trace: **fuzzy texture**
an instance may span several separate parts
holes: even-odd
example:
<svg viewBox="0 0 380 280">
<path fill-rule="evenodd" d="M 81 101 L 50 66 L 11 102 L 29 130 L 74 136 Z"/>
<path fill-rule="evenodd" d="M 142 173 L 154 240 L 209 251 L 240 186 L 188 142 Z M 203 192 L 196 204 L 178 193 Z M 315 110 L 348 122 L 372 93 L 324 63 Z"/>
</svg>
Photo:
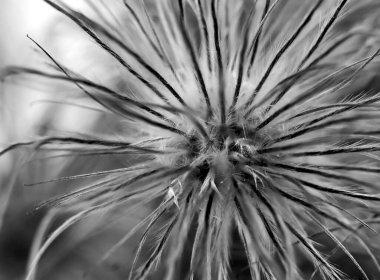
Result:
<svg viewBox="0 0 380 280">
<path fill-rule="evenodd" d="M 38 43 L 34 42 L 49 60 L 54 71 L 13 67 L 6 69 L 6 75 L 25 74 L 73 84 L 80 92 L 99 105 L 98 109 L 115 116 L 115 123 L 122 123 L 128 130 L 117 139 L 110 134 L 57 136 L 17 143 L 0 152 L 2 154 L 16 148 L 32 146 L 36 150 L 51 148 L 67 151 L 77 156 L 108 154 L 126 154 L 132 159 L 129 166 L 119 169 L 56 179 L 73 180 L 81 177 L 102 176 L 106 178 L 42 203 L 39 207 L 60 207 L 76 213 L 46 239 L 30 265 L 27 280 L 32 279 L 41 257 L 54 240 L 66 229 L 84 218 L 119 207 L 133 209 L 138 205 L 151 206 L 151 213 L 134 228 L 102 258 L 106 259 L 136 232 L 142 232 L 135 256 L 130 268 L 129 279 L 145 279 L 159 268 L 166 279 L 305 279 L 298 266 L 301 257 L 309 259 L 316 268 L 311 277 L 336 280 L 346 278 L 313 239 L 319 235 L 326 235 L 345 255 L 346 259 L 360 271 L 363 279 L 370 279 L 344 243 L 351 238 L 369 255 L 380 273 L 380 268 L 367 232 L 377 232 L 371 225 L 376 220 L 380 201 L 378 180 L 379 174 L 379 94 L 367 85 L 366 78 L 376 64 L 380 44 L 376 39 L 376 15 L 368 11 L 380 9 L 370 1 L 292 1 L 168 0 L 145 2 L 128 0 L 120 1 L 122 16 L 111 15 L 102 1 L 90 5 L 97 16 L 96 20 L 58 1 L 44 1 L 77 25 L 111 59 L 98 65 L 105 77 L 93 79 L 66 68 Z M 365 19 L 355 19 L 355 11 L 367 11 Z M 110 77 L 114 77 L 125 86 L 112 84 Z"/>
</svg>

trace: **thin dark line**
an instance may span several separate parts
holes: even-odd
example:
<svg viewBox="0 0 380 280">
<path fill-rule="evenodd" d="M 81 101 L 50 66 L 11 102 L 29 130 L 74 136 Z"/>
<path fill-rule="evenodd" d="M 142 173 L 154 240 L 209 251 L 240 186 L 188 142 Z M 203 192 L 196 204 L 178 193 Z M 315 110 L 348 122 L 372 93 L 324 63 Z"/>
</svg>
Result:
<svg viewBox="0 0 380 280">
<path fill-rule="evenodd" d="M 86 21 L 93 27 L 102 33 L 106 36 L 113 41 L 129 54 L 133 57 L 146 69 L 155 77 L 159 80 L 161 84 L 165 86 L 170 92 L 182 105 L 186 106 L 185 102 L 180 95 L 166 79 L 155 69 L 146 62 L 138 53 L 134 51 L 120 40 L 109 32 L 103 27 L 94 21 L 81 14 L 77 12 L 71 11 L 81 16 L 84 21 Z M 93 35 L 89 34 L 91 37 Z"/>
<path fill-rule="evenodd" d="M 159 243 L 154 250 L 147 261 L 142 268 L 142 270 L 140 271 L 138 279 L 143 279 L 150 270 L 152 266 L 157 259 L 160 255 L 160 254 L 164 249 L 166 242 L 170 235 L 172 231 L 172 230 L 176 224 L 178 216 L 175 216 L 165 231 L 163 236 Z"/>
<path fill-rule="evenodd" d="M 269 18 L 269 17 L 274 9 L 281 0 L 276 0 L 271 6 L 268 11 L 265 15 L 263 19 L 262 19 L 251 44 L 251 46 L 255 44 L 259 37 L 264 26 L 264 25 Z M 247 108 L 253 103 L 254 99 L 255 96 L 253 94 L 248 100 L 245 106 L 245 108 Z M 250 64 L 248 67 L 248 77 L 249 75 L 249 74 L 253 65 L 254 64 Z"/>
<path fill-rule="evenodd" d="M 290 119 L 294 119 L 303 116 L 313 114 L 320 111 L 324 111 L 326 110 L 333 109 L 341 107 L 351 107 L 355 105 L 359 105 L 360 108 L 371 109 L 379 109 L 380 105 L 380 104 L 378 105 L 375 104 L 371 105 L 364 104 L 351 102 L 352 103 L 340 103 L 329 105 L 325 105 L 304 111 L 291 117 Z"/>
<path fill-rule="evenodd" d="M 334 276 L 334 279 L 342 279 L 337 274 L 331 267 L 329 264 L 312 245 L 307 242 L 308 238 L 303 236 L 303 234 L 299 233 L 290 223 L 285 221 L 285 223 L 288 228 L 293 235 L 300 241 L 303 246 L 307 248 L 307 249 L 320 263 L 322 265 L 326 268 L 327 268 L 330 273 Z"/>
<path fill-rule="evenodd" d="M 289 109 L 310 97 L 311 94 L 313 96 L 315 88 L 317 88 L 328 80 L 342 72 L 357 65 L 362 62 L 366 62 L 361 66 L 347 79 L 343 83 L 347 83 L 351 79 L 360 71 L 371 61 L 380 54 L 380 49 L 370 56 L 350 64 L 339 69 L 333 73 L 327 76 L 320 81 L 310 89 L 291 102 L 286 104 L 279 108 L 273 113 L 258 125 L 256 129 L 260 130 L 280 115 L 285 112 Z M 299 78 L 296 78 L 296 81 L 283 90 L 279 96 L 278 100 L 283 97 L 286 92 L 290 89 Z M 345 110 L 348 108 L 344 108 L 341 110 Z M 370 102 L 375 102 L 374 100 Z M 359 105 L 361 103 L 358 103 L 358 107 Z M 365 104 L 364 102 L 361 104 Z"/>
<path fill-rule="evenodd" d="M 346 154 L 350 153 L 367 152 L 375 152 L 380 151 L 380 147 L 378 146 L 371 146 L 369 147 L 364 147 L 340 148 L 330 149 L 322 151 L 321 150 L 315 151 L 299 152 L 287 154 L 287 156 L 292 157 L 316 156 L 327 155 L 331 155 L 342 154 L 342 153 Z"/>
<path fill-rule="evenodd" d="M 350 34 L 346 34 L 341 38 L 337 40 L 337 41 L 321 54 L 311 62 L 310 63 L 308 66 L 309 67 L 317 64 L 322 60 L 325 58 L 340 46 L 348 40 L 352 38 L 353 36 L 358 35 L 360 34 L 358 33 L 348 33 Z"/>
<path fill-rule="evenodd" d="M 150 89 L 158 96 L 164 101 L 170 105 L 169 101 L 161 92 L 129 65 L 125 60 L 106 44 L 78 18 L 73 15 L 74 14 L 80 15 L 81 17 L 94 26 L 108 37 L 113 40 L 134 57 L 144 67 L 154 75 L 164 86 L 168 88 L 171 93 L 177 98 L 177 100 L 184 104 L 182 99 L 160 74 L 149 65 L 139 56 L 122 43 L 121 41 L 116 38 L 98 24 L 89 19 L 83 15 L 70 9 L 73 14 L 70 13 L 64 9 L 60 6 L 54 3 L 49 0 L 43 0 L 50 5 L 55 9 L 65 15 L 69 18 L 75 23 L 83 30 L 95 40 L 95 42 L 105 50 L 112 56 L 134 76 Z"/>
<path fill-rule="evenodd" d="M 171 106 L 167 106 L 158 104 L 146 103 L 147 107 L 148 106 L 159 108 L 166 110 L 170 112 L 176 113 L 180 113 L 188 118 L 195 126 L 201 134 L 207 141 L 210 140 L 210 137 L 207 131 L 207 127 L 206 129 L 198 120 L 195 116 L 196 116 L 194 112 L 194 111 L 189 110 L 185 110 Z"/>
<path fill-rule="evenodd" d="M 269 99 L 277 96 L 274 101 L 271 102 L 266 111 L 267 114 L 271 108 L 280 100 L 282 94 L 299 80 L 307 74 L 309 74 L 313 71 L 319 71 L 331 67 L 331 65 L 327 64 L 322 64 L 324 65 L 311 66 L 301 70 L 285 78 L 274 86 L 264 98 L 255 104 L 252 104 L 251 108 L 246 111 L 244 116 L 247 117 L 251 114 L 253 110 L 260 107 L 266 103 Z M 278 93 L 281 89 L 283 91 Z"/>
<path fill-rule="evenodd" d="M 297 166 L 279 163 L 276 163 L 272 162 L 267 166 L 271 166 L 280 168 L 280 169 L 293 171 L 299 173 L 307 174 L 311 174 L 330 179 L 332 179 L 340 181 L 344 180 L 345 181 L 351 182 L 359 186 L 367 186 L 371 188 L 373 187 L 373 184 L 352 178 L 351 177 L 340 174 L 326 172 L 322 170 L 301 166 Z"/>
<path fill-rule="evenodd" d="M 159 51 L 157 47 L 154 43 L 152 39 L 147 32 L 140 20 L 133 8 L 128 4 L 126 0 L 123 0 L 123 2 L 125 6 L 130 13 L 140 29 L 144 35 L 147 39 L 152 48 L 154 49 L 158 56 L 162 59 L 164 58 L 162 53 Z"/>
<path fill-rule="evenodd" d="M 202 29 L 205 39 L 205 45 L 207 56 L 207 62 L 208 68 L 211 73 L 212 69 L 211 60 L 209 37 L 208 29 L 205 17 L 204 12 L 202 5 L 201 0 L 197 0 L 197 3 L 199 8 L 201 20 L 201 25 Z"/>
<path fill-rule="evenodd" d="M 98 103 L 112 112 L 116 115 L 121 115 L 122 117 L 126 117 L 125 116 L 116 110 L 106 104 L 100 100 L 91 93 L 81 86 L 81 84 L 72 79 L 72 78 L 69 74 L 64 68 L 64 67 L 59 64 L 44 48 L 28 35 L 26 36 L 53 62 L 60 71 L 64 73 L 70 81 L 71 81 L 82 91 L 93 100 Z"/>
<path fill-rule="evenodd" d="M 315 119 L 305 124 L 308 126 L 308 125 L 312 125 L 325 119 L 342 113 L 347 111 L 352 110 L 362 105 L 365 105 L 370 104 L 376 102 L 380 99 L 380 97 L 375 97 L 363 102 L 342 108 L 325 115 Z M 349 82 L 373 60 L 376 56 L 380 54 L 380 47 L 370 58 L 366 60 L 364 64 L 358 69 L 349 77 L 347 78 L 342 82 L 343 86 L 347 84 Z"/>
<path fill-rule="evenodd" d="M 343 0 L 336 10 L 334 15 L 331 17 L 329 22 L 325 27 L 320 36 L 317 40 L 313 47 L 310 49 L 309 54 L 310 57 L 318 47 L 323 38 L 326 34 L 336 19 L 338 14 L 348 0 Z M 281 92 L 281 93 L 271 105 L 269 109 L 270 109 L 282 99 L 283 97 L 290 89 L 301 77 L 301 75 L 299 78 L 294 81 L 295 82 L 291 84 Z M 339 45 L 334 45 L 329 49 L 314 60 L 307 68 L 317 63 L 326 56 L 337 47 L 340 45 L 338 44 Z M 304 61 L 302 61 L 298 68 L 297 72 L 301 70 L 302 66 L 304 65 L 308 58 L 305 57 Z"/>
<path fill-rule="evenodd" d="M 271 228 L 270 224 L 264 214 L 260 208 L 261 207 L 256 207 L 257 210 L 259 215 L 270 238 L 275 246 L 281 257 L 281 261 L 285 263 L 287 260 L 286 253 L 277 239 L 275 234 Z"/>
<path fill-rule="evenodd" d="M 220 47 L 219 29 L 216 9 L 217 1 L 218 0 L 212 0 L 211 5 L 211 11 L 213 23 L 214 35 L 214 40 L 217 57 L 218 67 L 218 82 L 219 90 L 218 88 L 221 116 L 221 123 L 225 125 L 226 119 L 226 115 L 225 84 L 224 75 L 223 64 L 223 60 Z"/>
<path fill-rule="evenodd" d="M 334 125 L 343 123 L 344 124 L 348 124 L 352 122 L 360 121 L 361 120 L 366 120 L 377 119 L 380 117 L 375 115 L 374 116 L 364 115 L 355 115 L 355 116 L 338 119 L 334 119 L 320 124 L 314 125 L 312 125 L 308 123 L 304 123 L 295 127 L 294 127 L 289 130 L 293 130 L 300 126 L 305 128 L 300 129 L 288 134 L 279 137 L 269 142 L 273 144 L 288 140 L 293 139 L 300 136 L 305 134 L 306 133 L 326 128 L 326 127 Z"/>
<path fill-rule="evenodd" d="M 229 66 L 231 55 L 231 42 L 230 37 L 231 39 L 230 32 L 231 28 L 230 17 L 230 10 L 228 5 L 227 2 L 224 8 L 225 17 L 224 22 L 225 35 L 223 40 L 225 45 L 224 50 L 225 48 L 226 57 L 225 61 L 227 66 L 228 64 Z"/>
<path fill-rule="evenodd" d="M 334 14 L 333 14 L 328 22 L 317 39 L 317 40 L 313 45 L 309 51 L 300 64 L 298 68 L 300 69 L 313 54 L 317 49 L 329 30 L 334 23 L 338 17 L 338 15 L 343 8 L 347 3 L 350 0 L 342 0 L 335 10 Z"/>
<path fill-rule="evenodd" d="M 250 60 L 248 71 L 249 74 L 251 70 L 252 65 L 253 66 L 256 56 L 260 40 L 262 29 L 258 31 L 257 39 L 255 40 L 248 53 L 252 50 L 252 54 Z M 261 22 L 263 22 L 268 12 L 270 3 L 270 0 L 266 0 L 266 2 L 264 10 L 262 15 Z"/>
<path fill-rule="evenodd" d="M 259 92 L 277 63 L 286 51 L 292 44 L 297 38 L 308 24 L 312 18 L 315 13 L 318 9 L 324 0 L 319 0 L 314 6 L 304 19 L 297 29 L 277 53 L 269 65 L 265 73 L 258 84 L 254 91 L 255 96 L 258 92 Z"/>
<path fill-rule="evenodd" d="M 246 21 L 243 30 L 244 35 L 242 49 L 241 47 L 239 59 L 238 74 L 238 78 L 236 84 L 235 89 L 232 106 L 231 107 L 229 112 L 234 111 L 240 94 L 240 90 L 242 85 L 243 73 L 245 64 L 244 57 L 245 56 L 248 45 L 249 33 L 249 29 L 254 11 L 254 9 L 251 9 L 249 16 Z"/>
<path fill-rule="evenodd" d="M 21 142 L 9 145 L 8 147 L 2 150 L 0 150 L 0 156 L 1 156 L 10 151 L 20 148 L 20 147 L 33 145 L 36 142 L 32 141 L 28 141 L 30 142 Z"/>
<path fill-rule="evenodd" d="M 297 178 L 292 178 L 295 180 L 308 187 L 316 190 L 340 195 L 359 199 L 375 201 L 380 201 L 380 196 L 362 193 L 352 192 L 340 189 L 336 189 L 328 187 L 327 187 L 313 183 Z"/>
<path fill-rule="evenodd" d="M 143 103 L 132 99 L 117 92 L 105 86 L 96 83 L 87 79 L 83 78 L 78 78 L 70 77 L 63 75 L 58 75 L 41 71 L 34 69 L 23 67 L 12 67 L 10 70 L 14 72 L 11 74 L 17 74 L 17 72 L 40 76 L 52 79 L 56 79 L 65 81 L 74 82 L 85 85 L 109 94 L 114 97 L 122 101 L 124 101 L 158 117 L 163 120 L 168 122 L 173 125 L 175 125 L 175 123 L 167 119 L 167 117 L 156 111 L 150 108 Z"/>
<path fill-rule="evenodd" d="M 181 87 L 183 90 L 183 85 L 180 80 L 177 73 L 174 69 L 174 67 L 167 54 L 157 33 L 156 27 L 153 24 L 153 22 L 146 8 L 146 5 L 144 1 L 142 1 L 142 5 L 145 13 L 148 20 L 149 25 L 157 42 L 160 49 L 163 55 L 166 60 L 166 62 L 169 67 L 171 71 L 178 83 Z M 163 60 L 165 63 L 164 59 Z"/>
<path fill-rule="evenodd" d="M 185 137 L 186 138 L 188 138 L 188 135 L 184 132 L 174 127 L 168 126 L 159 122 L 153 120 L 130 110 L 127 114 L 130 116 L 135 117 L 135 118 L 152 125 L 172 132 L 176 133 Z M 71 77 L 69 75 L 62 66 L 60 66 L 56 60 L 41 46 L 38 43 L 28 36 L 27 37 L 32 41 L 49 57 L 63 73 L 69 77 Z M 74 82 L 78 87 L 93 99 L 104 106 L 104 107 L 109 109 L 113 112 L 112 108 L 110 108 L 105 104 L 101 101 L 99 100 L 86 90 L 78 83 Z M 50 0 L 46 0 L 44 1 L 48 1 Z"/>
<path fill-rule="evenodd" d="M 183 0 L 178 0 L 179 7 L 180 13 L 179 12 L 180 18 L 179 22 L 181 32 L 187 49 L 190 55 L 193 66 L 196 73 L 197 79 L 199 83 L 204 97 L 207 105 L 207 113 L 208 119 L 212 114 L 211 103 L 201 71 L 197 61 L 196 55 L 192 44 L 188 33 L 187 32 L 185 24 L 185 17 L 184 13 Z"/>
</svg>

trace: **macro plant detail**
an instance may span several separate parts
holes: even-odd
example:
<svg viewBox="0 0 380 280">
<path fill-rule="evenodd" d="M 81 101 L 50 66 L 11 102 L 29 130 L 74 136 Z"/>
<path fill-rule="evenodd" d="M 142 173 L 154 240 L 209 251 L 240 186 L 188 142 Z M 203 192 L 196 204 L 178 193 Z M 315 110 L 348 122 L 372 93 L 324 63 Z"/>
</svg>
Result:
<svg viewBox="0 0 380 280">
<path fill-rule="evenodd" d="M 3 76 L 26 75 L 54 82 L 72 85 L 72 90 L 87 98 L 107 115 L 113 115 L 115 123 L 125 125 L 125 131 L 116 131 L 117 137 L 109 134 L 48 136 L 34 140 L 16 143 L 3 150 L 0 155 L 16 149 L 31 147 L 36 151 L 52 149 L 65 151 L 74 156 L 123 154 L 131 158 L 127 167 L 54 179 L 36 184 L 75 180 L 82 177 L 105 177 L 68 193 L 41 203 L 38 208 L 57 207 L 74 214 L 48 236 L 31 263 L 26 279 L 33 279 L 41 257 L 62 232 L 83 219 L 118 208 L 133 210 L 141 206 L 147 206 L 151 212 L 104 255 L 104 260 L 140 231 L 140 237 L 129 272 L 129 279 L 153 279 L 156 269 L 161 269 L 165 279 L 305 279 L 299 268 L 300 258 L 308 258 L 315 267 L 310 279 L 346 279 L 344 273 L 329 258 L 340 249 L 349 263 L 356 267 L 364 279 L 372 279 L 360 265 L 346 243 L 352 239 L 369 256 L 380 274 L 380 267 L 370 235 L 377 234 L 376 225 L 380 200 L 378 183 L 379 165 L 379 93 L 362 85 L 377 63 L 380 50 L 375 12 L 359 20 L 354 17 L 354 12 L 374 4 L 369 1 L 338 1 L 254 0 L 250 1 L 208 0 L 117 1 L 109 7 L 102 1 L 89 1 L 89 6 L 97 17 L 84 14 L 59 1 L 43 0 L 77 26 L 107 57 L 107 62 L 98 60 L 105 77 L 89 77 L 68 68 L 33 38 L 29 37 L 49 62 L 49 71 L 16 66 L 5 69 Z M 328 252 L 313 240 L 323 234 L 334 243 L 334 249 Z M 117 5 L 121 17 L 109 12 L 112 5 Z M 122 82 L 125 86 L 113 84 L 109 76 Z"/>
</svg>

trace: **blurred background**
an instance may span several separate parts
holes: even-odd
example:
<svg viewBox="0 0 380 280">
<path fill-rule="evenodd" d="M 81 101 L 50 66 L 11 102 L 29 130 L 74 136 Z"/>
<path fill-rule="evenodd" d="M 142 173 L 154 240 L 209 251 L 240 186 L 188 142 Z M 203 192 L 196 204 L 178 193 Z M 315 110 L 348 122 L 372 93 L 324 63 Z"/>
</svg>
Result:
<svg viewBox="0 0 380 280">
<path fill-rule="evenodd" d="M 0 276 L 0 280 L 15 279 L 21 279 L 24 273 L 34 231 L 40 217 L 27 214 L 34 202 L 29 200 L 23 190 L 22 182 L 19 177 L 14 175 L 14 168 L 18 167 L 19 155 L 13 153 L 0 157 Z M 34 34 L 40 38 L 44 38 L 46 24 L 53 18 L 49 8 L 42 1 L 28 0 L 0 0 L 0 68 L 13 64 L 23 65 L 24 64 L 31 65 L 35 62 L 31 42 L 27 39 L 26 34 Z M 0 147 L 4 148 L 7 144 L 25 137 L 28 133 L 37 116 L 33 113 L 28 104 L 35 97 L 32 92 L 27 92 L 16 85 L 6 85 L 2 82 L 0 86 Z"/>
<path fill-rule="evenodd" d="M 59 177 L 123 167 L 127 166 L 131 158 L 120 156 L 62 157 L 62 154 L 51 152 L 34 154 L 32 149 L 21 149 L 6 154 L 0 157 L 0 280 L 14 280 L 25 279 L 27 270 L 33 258 L 48 234 L 58 227 L 72 214 L 44 208 L 36 210 L 36 206 L 41 202 L 92 182 L 91 178 L 79 180 L 29 186 L 29 184 Z M 31 67 L 39 69 L 50 70 L 51 62 L 26 35 L 28 35 L 45 49 L 58 61 L 82 74 L 90 73 L 94 77 L 110 81 L 108 76 L 113 74 L 101 72 L 104 53 L 94 46 L 86 35 L 41 0 L 0 0 L 0 77 L 13 66 Z M 84 134 L 104 133 L 117 131 L 123 133 L 123 127 L 115 127 L 115 119 L 101 110 L 89 110 L 67 104 L 67 98 L 78 93 L 74 86 L 36 77 L 16 76 L 11 75 L 0 81 L 0 150 L 15 142 L 32 140 L 37 137 L 55 134 L 71 135 L 79 131 Z M 105 261 L 100 263 L 102 256 L 138 222 L 146 215 L 147 209 L 142 208 L 128 215 L 121 209 L 92 218 L 71 228 L 59 237 L 43 256 L 36 272 L 30 279 L 43 280 L 86 279 L 125 279 L 129 271 L 127 269 L 133 260 L 133 250 L 118 250 Z M 73 7 L 86 11 L 89 1 L 66 1 Z M 75 105 L 92 106 L 96 105 L 81 97 L 75 98 Z M 140 236 L 136 235 L 129 241 L 136 245 Z"/>
<path fill-rule="evenodd" d="M 67 182 L 55 184 L 27 187 L 26 184 L 61 176 L 102 169 L 123 164 L 123 159 L 102 157 L 98 163 L 92 159 L 74 160 L 70 159 L 64 160 L 60 159 L 58 164 L 53 160 L 39 160 L 24 150 L 12 152 L 0 157 L 0 280 L 10 280 L 25 279 L 26 271 L 32 257 L 43 241 L 47 234 L 63 222 L 68 214 L 59 214 L 54 210 L 35 210 L 35 206 L 42 201 L 69 190 Z M 39 0 L 0 0 L 0 70 L 4 72 L 5 67 L 12 65 L 45 69 L 47 60 L 27 36 L 28 35 L 53 54 L 56 59 L 65 61 L 66 66 L 75 65 L 76 58 L 85 51 L 81 48 L 89 40 L 83 36 L 75 40 L 77 30 L 72 29 L 52 8 Z M 98 127 L 106 127 L 107 118 L 99 113 L 85 112 L 75 107 L 57 105 L 35 101 L 49 99 L 60 100 L 59 93 L 71 90 L 59 85 L 59 90 L 53 86 L 49 87 L 47 81 L 37 79 L 32 81 L 21 77 L 8 77 L 0 83 L 0 151 L 10 143 L 31 139 L 37 135 L 47 135 L 47 131 L 70 130 L 86 132 L 92 131 L 95 122 Z M 95 265 L 99 258 L 99 253 L 107 251 L 126 229 L 124 225 L 133 226 L 138 219 L 132 216 L 127 217 L 113 212 L 113 217 L 117 216 L 119 224 L 110 222 L 109 226 L 100 230 L 96 227 L 107 215 L 97 218 L 62 235 L 43 258 L 36 279 L 56 280 L 63 279 L 81 279 L 87 274 L 86 279 L 105 279 L 110 270 L 119 280 L 119 274 L 124 275 L 122 264 L 111 263 L 108 268 L 97 271 Z M 123 260 L 131 258 L 119 253 L 117 259 Z M 73 7 L 80 6 L 83 0 L 76 3 L 71 3 Z M 77 184 L 84 184 L 84 179 Z"/>
</svg>

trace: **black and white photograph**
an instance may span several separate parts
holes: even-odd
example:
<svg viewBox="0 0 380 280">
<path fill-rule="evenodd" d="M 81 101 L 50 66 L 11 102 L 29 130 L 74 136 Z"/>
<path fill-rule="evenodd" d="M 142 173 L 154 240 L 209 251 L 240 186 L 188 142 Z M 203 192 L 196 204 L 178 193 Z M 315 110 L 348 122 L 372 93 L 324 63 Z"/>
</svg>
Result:
<svg viewBox="0 0 380 280">
<path fill-rule="evenodd" d="M 380 280 L 380 0 L 0 0 L 0 280 Z"/>
</svg>

